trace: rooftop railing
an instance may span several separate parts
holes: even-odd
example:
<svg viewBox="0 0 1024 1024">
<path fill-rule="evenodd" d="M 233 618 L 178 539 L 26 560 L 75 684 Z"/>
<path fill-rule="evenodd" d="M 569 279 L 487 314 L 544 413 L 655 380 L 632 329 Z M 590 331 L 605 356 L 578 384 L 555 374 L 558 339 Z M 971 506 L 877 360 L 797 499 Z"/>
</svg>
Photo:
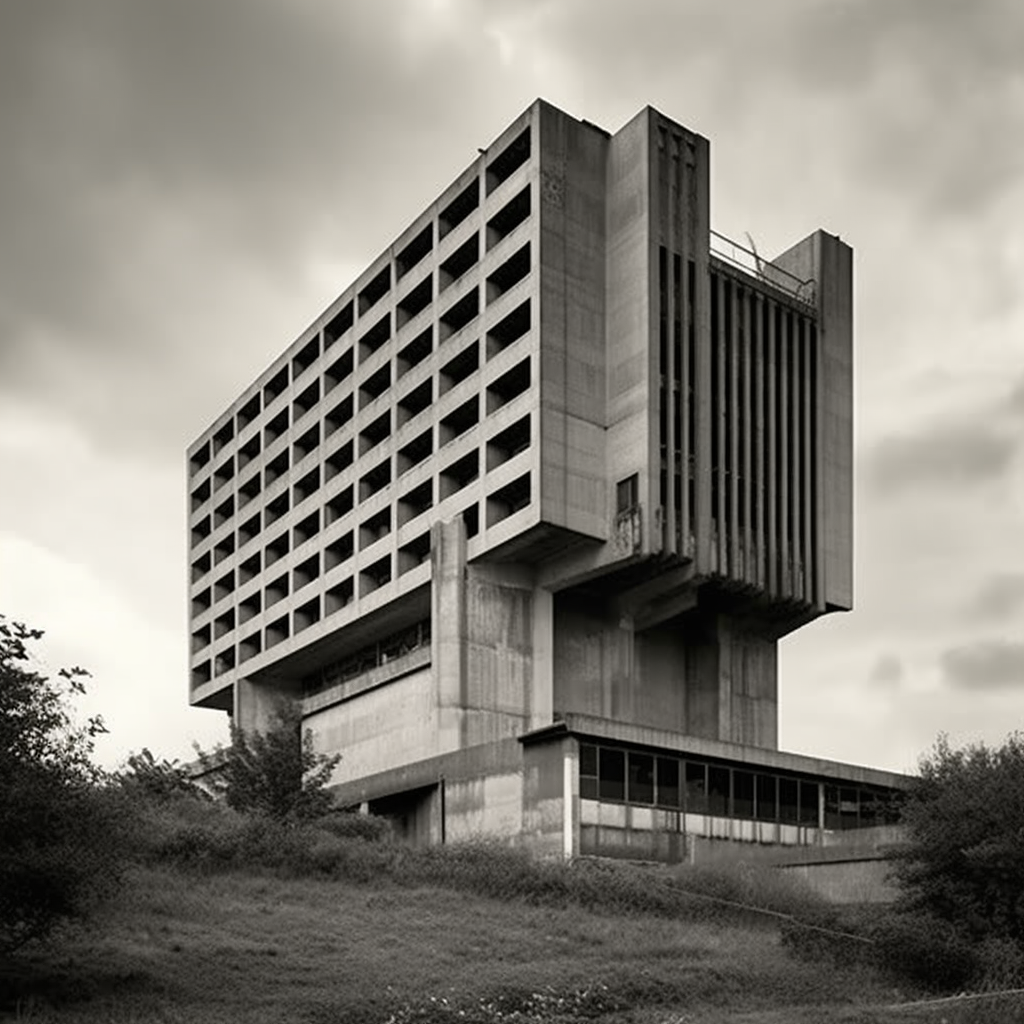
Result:
<svg viewBox="0 0 1024 1024">
<path fill-rule="evenodd" d="M 748 248 L 711 229 L 710 248 L 711 254 L 786 293 L 798 301 L 807 305 L 813 305 L 815 301 L 815 282 L 814 278 L 804 280 L 759 255 L 753 248 Z"/>
</svg>

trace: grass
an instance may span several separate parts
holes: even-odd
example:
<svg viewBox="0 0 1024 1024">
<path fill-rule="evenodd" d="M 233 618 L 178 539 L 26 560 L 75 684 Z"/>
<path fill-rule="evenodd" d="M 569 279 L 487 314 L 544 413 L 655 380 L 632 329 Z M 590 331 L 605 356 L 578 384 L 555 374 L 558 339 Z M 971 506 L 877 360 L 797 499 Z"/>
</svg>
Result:
<svg viewBox="0 0 1024 1024">
<path fill-rule="evenodd" d="M 463 1021 L 580 1019 L 658 1024 L 728 1020 L 862 1021 L 857 1007 L 893 1001 L 892 988 L 863 968 L 829 969 L 792 959 L 781 947 L 774 925 L 682 921 L 646 914 L 613 915 L 571 906 L 545 907 L 437 887 L 275 877 L 244 872 L 198 873 L 167 867 L 142 867 L 132 870 L 121 898 L 90 924 L 21 956 L 18 979 L 8 977 L 7 1010 L 18 1019 L 65 1024 L 122 1024 L 145 1021 L 190 1024 L 309 1022 Z M 764 1017 L 765 1007 L 785 1008 L 781 1017 Z"/>
<path fill-rule="evenodd" d="M 0 967 L 0 1017 L 57 1024 L 280 1022 L 320 1024 L 580 1024 L 702 1024 L 721 1021 L 751 1024 L 858 1024 L 894 1020 L 977 1024 L 1023 1018 L 1024 1001 L 1000 1000 L 891 1007 L 924 994 L 875 967 L 848 940 L 796 927 L 792 919 L 834 924 L 843 919 L 807 891 L 768 871 L 656 868 L 597 862 L 537 863 L 522 852 L 482 842 L 414 851 L 382 836 L 379 822 L 344 815 L 304 825 L 285 825 L 239 815 L 220 805 L 174 800 L 136 805 L 136 858 L 119 896 L 85 925 L 65 930 Z M 776 916 L 754 913 L 748 905 L 766 908 Z"/>
</svg>

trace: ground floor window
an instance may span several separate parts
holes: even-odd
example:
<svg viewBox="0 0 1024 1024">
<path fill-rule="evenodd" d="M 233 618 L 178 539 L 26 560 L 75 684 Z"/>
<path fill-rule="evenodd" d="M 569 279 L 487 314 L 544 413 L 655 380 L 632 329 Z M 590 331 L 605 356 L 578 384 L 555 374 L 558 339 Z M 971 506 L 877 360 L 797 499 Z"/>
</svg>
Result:
<svg viewBox="0 0 1024 1024">
<path fill-rule="evenodd" d="M 812 827 L 819 826 L 820 805 L 824 800 L 824 822 L 826 829 L 848 829 L 896 822 L 898 815 L 898 792 L 886 788 L 826 783 L 794 775 L 753 769 L 697 757 L 677 757 L 603 744 L 580 743 L 579 788 L 581 797 L 726 817 Z"/>
</svg>

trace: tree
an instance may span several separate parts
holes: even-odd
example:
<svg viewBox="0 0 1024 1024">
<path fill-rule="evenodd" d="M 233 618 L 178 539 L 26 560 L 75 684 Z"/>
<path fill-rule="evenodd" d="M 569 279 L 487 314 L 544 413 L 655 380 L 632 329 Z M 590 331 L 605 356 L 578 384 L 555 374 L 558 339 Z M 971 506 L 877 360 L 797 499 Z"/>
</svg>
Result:
<svg viewBox="0 0 1024 1024">
<path fill-rule="evenodd" d="M 898 853 L 894 870 L 903 890 L 901 905 L 906 910 L 927 914 L 949 922 L 971 941 L 1008 940 L 1015 944 L 1024 943 L 1024 735 L 1015 732 L 998 749 L 976 744 L 954 751 L 945 736 L 940 736 L 932 751 L 921 760 L 920 774 L 907 793 L 901 816 L 908 842 Z"/>
<path fill-rule="evenodd" d="M 199 754 L 209 772 L 219 772 L 227 803 L 236 810 L 263 814 L 279 819 L 307 819 L 326 814 L 332 808 L 332 798 L 325 788 L 341 756 L 320 754 L 315 751 L 311 732 L 302 730 L 302 710 L 295 702 L 283 702 L 276 708 L 269 730 L 247 732 L 231 724 L 231 746 L 225 751 L 223 764 L 218 769 L 216 755 Z"/>
<path fill-rule="evenodd" d="M 163 800 L 178 796 L 188 796 L 203 799 L 210 799 L 204 790 L 192 781 L 185 766 L 180 765 L 177 760 L 157 759 L 147 747 L 129 755 L 124 768 L 116 775 L 116 781 L 128 792 L 152 799 Z"/>
<path fill-rule="evenodd" d="M 98 716 L 76 725 L 70 709 L 69 698 L 82 693 L 87 672 L 79 667 L 61 671 L 55 681 L 34 670 L 29 646 L 44 634 L 0 615 L 0 955 L 10 953 L 31 939 L 45 936 L 59 921 L 84 915 L 96 900 L 110 892 L 118 880 L 123 823 L 98 785 L 103 775 L 91 762 L 94 737 L 105 729 Z"/>
</svg>

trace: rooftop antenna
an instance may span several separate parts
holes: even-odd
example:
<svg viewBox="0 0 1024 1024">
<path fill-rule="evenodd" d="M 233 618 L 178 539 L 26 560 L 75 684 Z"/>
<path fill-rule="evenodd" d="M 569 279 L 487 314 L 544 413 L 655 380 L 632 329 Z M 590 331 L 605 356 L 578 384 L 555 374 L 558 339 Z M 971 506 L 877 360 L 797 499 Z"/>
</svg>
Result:
<svg viewBox="0 0 1024 1024">
<path fill-rule="evenodd" d="M 746 238 L 748 242 L 751 251 L 754 257 L 757 276 L 764 279 L 763 261 L 759 255 L 754 240 L 749 232 L 744 232 Z"/>
</svg>

